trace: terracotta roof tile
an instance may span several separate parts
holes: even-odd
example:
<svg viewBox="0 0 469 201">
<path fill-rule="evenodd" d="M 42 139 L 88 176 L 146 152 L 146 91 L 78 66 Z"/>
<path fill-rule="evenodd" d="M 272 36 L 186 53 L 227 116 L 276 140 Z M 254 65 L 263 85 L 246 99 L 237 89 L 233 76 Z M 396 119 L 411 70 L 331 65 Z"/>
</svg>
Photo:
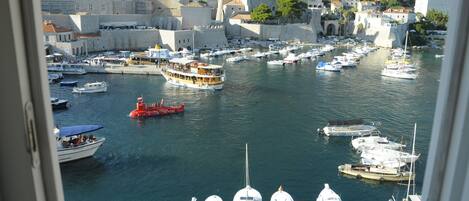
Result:
<svg viewBox="0 0 469 201">
<path fill-rule="evenodd" d="M 46 33 L 56 33 L 67 32 L 71 32 L 72 30 L 68 28 L 58 26 L 53 23 L 49 21 L 45 21 L 43 24 L 43 32 Z"/>
</svg>

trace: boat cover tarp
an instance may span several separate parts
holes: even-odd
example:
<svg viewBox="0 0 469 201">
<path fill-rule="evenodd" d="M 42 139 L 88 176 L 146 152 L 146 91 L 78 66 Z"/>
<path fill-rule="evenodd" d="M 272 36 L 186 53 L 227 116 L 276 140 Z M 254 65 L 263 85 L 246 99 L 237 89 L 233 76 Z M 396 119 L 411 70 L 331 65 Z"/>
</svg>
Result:
<svg viewBox="0 0 469 201">
<path fill-rule="evenodd" d="M 73 126 L 63 127 L 59 128 L 59 137 L 65 137 L 82 134 L 98 130 L 104 127 L 100 125 L 75 125 L 77 126 Z"/>
<path fill-rule="evenodd" d="M 359 125 L 364 124 L 364 120 L 362 119 L 352 119 L 350 120 L 329 120 L 329 125 Z"/>
</svg>

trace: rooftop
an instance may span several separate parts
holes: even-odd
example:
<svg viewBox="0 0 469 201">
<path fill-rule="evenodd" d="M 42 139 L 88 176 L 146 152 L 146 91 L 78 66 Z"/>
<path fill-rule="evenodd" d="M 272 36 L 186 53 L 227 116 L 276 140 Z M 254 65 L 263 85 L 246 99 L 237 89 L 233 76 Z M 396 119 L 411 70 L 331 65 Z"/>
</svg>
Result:
<svg viewBox="0 0 469 201">
<path fill-rule="evenodd" d="M 56 25 L 53 23 L 49 21 L 44 21 L 43 24 L 43 32 L 46 33 L 56 33 L 69 32 L 73 31 L 70 29 L 65 27 L 61 27 Z"/>
</svg>

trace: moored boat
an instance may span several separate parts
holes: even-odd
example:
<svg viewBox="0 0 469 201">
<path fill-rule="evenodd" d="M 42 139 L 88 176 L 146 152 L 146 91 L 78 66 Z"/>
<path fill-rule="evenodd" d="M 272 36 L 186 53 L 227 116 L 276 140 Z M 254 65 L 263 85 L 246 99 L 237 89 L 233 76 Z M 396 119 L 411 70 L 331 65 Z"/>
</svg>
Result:
<svg viewBox="0 0 469 201">
<path fill-rule="evenodd" d="M 295 55 L 296 54 L 291 53 L 289 54 L 288 55 L 288 56 L 283 59 L 284 63 L 289 64 L 297 63 L 300 59 L 300 58 Z"/>
<path fill-rule="evenodd" d="M 316 201 L 341 201 L 341 200 L 340 196 L 336 193 L 330 188 L 329 184 L 325 183 L 327 184 L 324 184 L 324 188 L 320 193 L 317 198 Z"/>
<path fill-rule="evenodd" d="M 341 72 L 342 67 L 339 65 L 335 65 L 333 64 L 320 61 L 317 65 L 316 68 L 316 70 L 321 71 L 326 71 L 337 72 Z"/>
<path fill-rule="evenodd" d="M 267 64 L 270 65 L 280 65 L 284 66 L 285 64 L 286 63 L 282 60 L 271 60 L 273 61 L 268 61 Z"/>
<path fill-rule="evenodd" d="M 78 81 L 61 81 L 60 84 L 60 86 L 71 86 L 76 87 L 78 83 Z"/>
<path fill-rule="evenodd" d="M 398 182 L 406 181 L 410 179 L 412 180 L 415 178 L 415 174 L 412 174 L 412 172 L 406 171 L 402 171 L 397 168 L 392 168 L 376 165 L 363 165 L 361 164 L 357 165 L 349 164 L 346 164 L 338 166 L 338 171 L 343 174 L 349 175 L 361 179 L 361 178 L 365 179 L 381 181 Z"/>
<path fill-rule="evenodd" d="M 63 128 L 55 129 L 54 133 L 56 138 L 58 158 L 60 163 L 72 161 L 93 156 L 100 146 L 104 143 L 105 139 L 104 137 L 96 137 L 93 135 L 84 135 L 84 134 L 98 130 L 104 127 L 100 125 L 76 125 L 78 126 L 61 127 Z"/>
<path fill-rule="evenodd" d="M 180 86 L 198 89 L 219 90 L 223 89 L 223 85 L 225 80 L 225 73 L 222 65 L 207 64 L 194 60 L 190 60 L 183 58 L 175 58 L 170 60 L 168 64 L 163 66 L 161 73 L 166 80 L 171 84 L 178 86 Z"/>
<path fill-rule="evenodd" d="M 99 82 L 87 83 L 82 86 L 84 87 L 74 87 L 72 92 L 75 93 L 95 93 L 106 92 L 107 90 L 107 83 L 103 81 L 104 82 Z"/>
<path fill-rule="evenodd" d="M 248 201 L 246 200 L 253 201 L 262 201 L 262 197 L 260 193 L 255 189 L 250 186 L 249 173 L 249 169 L 248 150 L 248 146 L 246 143 L 245 152 L 245 177 L 246 187 L 244 188 L 239 190 L 235 195 L 233 199 L 233 201 Z"/>
<path fill-rule="evenodd" d="M 163 99 L 158 103 L 153 103 L 148 105 L 144 102 L 143 97 L 139 97 L 138 96 L 136 105 L 136 109 L 135 109 L 129 113 L 129 117 L 134 118 L 143 118 L 148 117 L 161 116 L 173 114 L 180 113 L 184 112 L 184 104 L 180 104 L 175 106 L 165 106 L 164 103 Z"/>
<path fill-rule="evenodd" d="M 292 197 L 288 192 L 284 191 L 282 186 L 279 186 L 278 191 L 276 192 L 272 195 L 270 200 L 273 201 L 294 201 Z"/>
<path fill-rule="evenodd" d="M 50 98 L 51 102 L 51 105 L 53 110 L 60 110 L 67 109 L 68 107 L 68 100 L 55 98 L 56 97 L 52 97 Z"/>
<path fill-rule="evenodd" d="M 318 129 L 319 133 L 325 134 L 327 136 L 346 136 L 350 137 L 363 136 L 374 135 L 379 134 L 379 132 L 375 126 L 370 125 L 366 125 L 364 121 L 361 119 L 355 119 L 351 120 L 330 120 L 327 125 L 323 128 L 322 129 Z"/>
<path fill-rule="evenodd" d="M 406 145 L 398 143 L 391 141 L 386 137 L 378 136 L 369 136 L 365 137 L 360 137 L 353 139 L 352 139 L 351 143 L 354 149 L 361 151 L 365 150 L 378 148 L 385 149 L 391 149 L 396 150 L 407 147 L 406 146 Z"/>
</svg>

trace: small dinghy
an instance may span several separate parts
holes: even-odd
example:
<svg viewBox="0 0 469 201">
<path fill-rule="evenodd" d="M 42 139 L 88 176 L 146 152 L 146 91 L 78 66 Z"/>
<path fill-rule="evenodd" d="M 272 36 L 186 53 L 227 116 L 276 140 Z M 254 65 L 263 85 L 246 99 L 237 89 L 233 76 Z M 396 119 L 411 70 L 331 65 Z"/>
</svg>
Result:
<svg viewBox="0 0 469 201">
<path fill-rule="evenodd" d="M 76 87 L 78 83 L 78 81 L 61 81 L 60 84 L 60 86 L 71 86 Z"/>
<path fill-rule="evenodd" d="M 55 98 L 56 97 L 52 97 L 50 98 L 51 102 L 51 105 L 53 110 L 60 110 L 67 109 L 68 107 L 68 100 Z"/>
</svg>

